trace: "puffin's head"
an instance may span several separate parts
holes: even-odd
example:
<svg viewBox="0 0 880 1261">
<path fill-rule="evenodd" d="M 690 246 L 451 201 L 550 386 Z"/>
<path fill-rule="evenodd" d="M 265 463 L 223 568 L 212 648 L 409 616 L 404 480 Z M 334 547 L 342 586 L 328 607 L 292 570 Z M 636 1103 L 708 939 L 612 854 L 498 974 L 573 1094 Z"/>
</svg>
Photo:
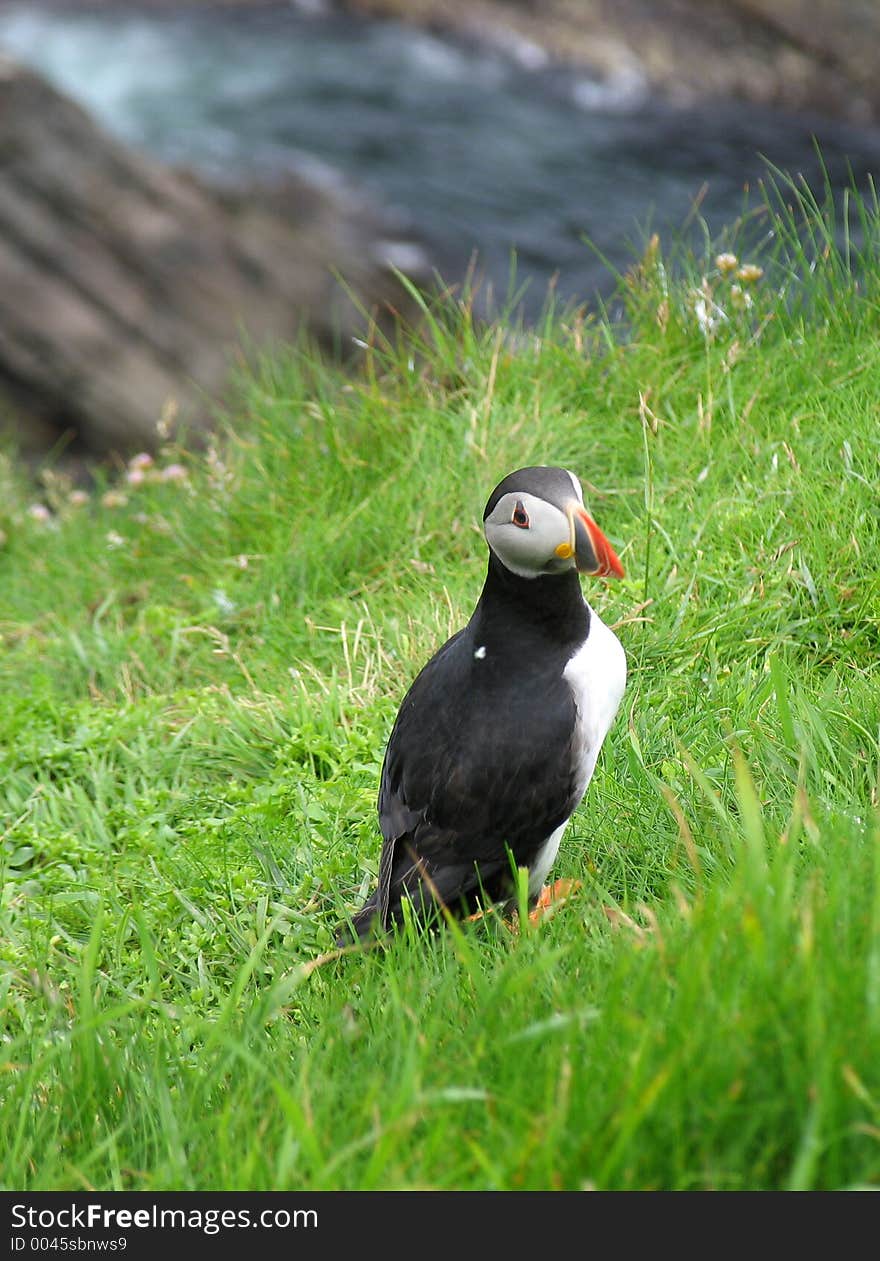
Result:
<svg viewBox="0 0 880 1261">
<path fill-rule="evenodd" d="M 490 495 L 484 514 L 484 530 L 490 549 L 507 569 L 521 577 L 530 578 L 560 573 L 571 568 L 593 575 L 623 577 L 623 568 L 609 541 L 584 508 L 582 488 L 576 475 L 562 468 L 538 466 L 520 469 L 506 476 Z"/>
</svg>

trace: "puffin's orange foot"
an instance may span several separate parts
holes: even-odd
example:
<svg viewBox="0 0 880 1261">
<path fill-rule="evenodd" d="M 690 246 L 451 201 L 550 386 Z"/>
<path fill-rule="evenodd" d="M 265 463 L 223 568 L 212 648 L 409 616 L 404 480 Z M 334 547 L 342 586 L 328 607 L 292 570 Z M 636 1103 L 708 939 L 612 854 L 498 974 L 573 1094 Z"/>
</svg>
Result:
<svg viewBox="0 0 880 1261">
<path fill-rule="evenodd" d="M 582 887 L 582 882 L 575 879 L 563 879 L 556 880 L 552 885 L 543 887 L 534 907 L 531 911 L 529 917 L 531 923 L 536 924 L 549 917 L 570 898 L 570 896 Z"/>
<path fill-rule="evenodd" d="M 536 924 L 542 920 L 550 918 L 570 897 L 582 887 L 582 881 L 575 879 L 561 878 L 549 885 L 545 885 L 529 915 L 529 923 Z M 495 913 L 495 907 L 490 907 L 485 910 L 479 910 L 466 917 L 466 922 L 477 922 L 487 915 Z M 518 931 L 517 918 L 504 920 L 506 926 L 514 932 Z"/>
</svg>

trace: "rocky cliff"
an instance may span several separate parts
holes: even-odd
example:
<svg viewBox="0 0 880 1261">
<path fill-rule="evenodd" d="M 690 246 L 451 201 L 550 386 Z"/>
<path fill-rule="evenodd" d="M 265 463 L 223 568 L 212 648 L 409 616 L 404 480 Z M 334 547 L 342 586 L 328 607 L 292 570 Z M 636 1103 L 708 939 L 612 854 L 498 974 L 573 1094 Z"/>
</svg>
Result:
<svg viewBox="0 0 880 1261">
<path fill-rule="evenodd" d="M 381 217 L 354 194 L 344 199 L 300 181 L 289 181 L 270 198 L 251 193 L 238 199 L 209 189 L 195 179 L 126 149 L 103 133 L 82 110 L 34 74 L 0 56 L 0 422 L 26 454 L 60 446 L 93 453 L 127 453 L 155 446 L 158 417 L 174 415 L 193 433 L 209 423 L 213 402 L 244 346 L 294 339 L 305 324 L 317 339 L 346 347 L 366 323 L 361 306 L 381 320 L 408 301 L 389 264 L 402 263 L 418 276 L 427 267 L 419 250 L 388 239 Z"/>
<path fill-rule="evenodd" d="M 781 108 L 822 112 L 859 123 L 880 118 L 880 80 L 876 73 L 877 50 L 880 46 L 880 5 L 874 0 L 343 0 L 343 7 L 364 14 L 397 18 L 437 29 L 453 30 L 493 43 L 534 64 L 543 56 L 577 65 L 627 93 L 652 92 L 688 104 L 717 97 L 735 97 Z"/>
</svg>

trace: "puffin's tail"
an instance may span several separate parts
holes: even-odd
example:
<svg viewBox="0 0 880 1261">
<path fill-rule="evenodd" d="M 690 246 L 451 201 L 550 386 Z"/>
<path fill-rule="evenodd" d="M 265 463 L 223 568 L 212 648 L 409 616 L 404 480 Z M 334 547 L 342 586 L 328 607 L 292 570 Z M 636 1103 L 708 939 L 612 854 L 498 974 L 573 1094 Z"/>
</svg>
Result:
<svg viewBox="0 0 880 1261">
<path fill-rule="evenodd" d="M 376 927 L 379 913 L 378 892 L 369 898 L 362 908 L 352 916 L 351 921 L 338 929 L 336 937 L 336 947 L 343 948 L 371 938 Z"/>
<path fill-rule="evenodd" d="M 389 889 L 385 923 L 381 922 L 378 889 L 352 918 L 337 931 L 336 945 L 340 948 L 383 934 L 383 930 L 404 920 L 402 902 L 407 901 L 414 920 L 424 926 L 441 921 L 450 913 L 457 918 L 471 913 L 485 905 L 508 900 L 511 892 L 507 860 L 483 863 L 479 870 L 472 864 L 452 863 L 436 868 L 427 876 L 423 862 L 413 863 L 396 875 Z"/>
</svg>

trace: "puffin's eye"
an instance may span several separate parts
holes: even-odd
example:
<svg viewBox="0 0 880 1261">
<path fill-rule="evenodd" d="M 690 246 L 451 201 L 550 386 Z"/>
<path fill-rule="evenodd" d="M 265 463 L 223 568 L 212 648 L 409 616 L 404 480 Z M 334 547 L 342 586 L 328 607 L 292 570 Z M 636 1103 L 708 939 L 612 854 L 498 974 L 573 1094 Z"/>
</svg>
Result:
<svg viewBox="0 0 880 1261">
<path fill-rule="evenodd" d="M 522 501 L 517 501 L 512 518 L 512 523 L 518 527 L 524 529 L 529 528 L 529 518 Z"/>
</svg>

